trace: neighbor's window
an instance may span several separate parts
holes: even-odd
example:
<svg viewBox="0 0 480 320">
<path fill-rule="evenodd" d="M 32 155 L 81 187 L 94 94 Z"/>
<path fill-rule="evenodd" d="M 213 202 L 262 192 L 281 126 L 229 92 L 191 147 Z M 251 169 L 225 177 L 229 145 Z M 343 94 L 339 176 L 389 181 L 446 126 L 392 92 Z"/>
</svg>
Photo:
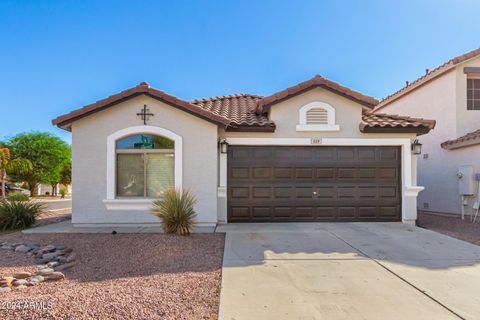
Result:
<svg viewBox="0 0 480 320">
<path fill-rule="evenodd" d="M 480 110 L 480 78 L 478 79 L 472 78 L 474 79 L 467 79 L 467 110 Z"/>
<path fill-rule="evenodd" d="M 174 187 L 174 141 L 164 137 L 146 134 L 138 134 L 129 136 L 121 139 L 116 142 L 116 193 L 117 197 L 141 197 L 152 198 L 161 196 L 165 190 Z"/>
</svg>

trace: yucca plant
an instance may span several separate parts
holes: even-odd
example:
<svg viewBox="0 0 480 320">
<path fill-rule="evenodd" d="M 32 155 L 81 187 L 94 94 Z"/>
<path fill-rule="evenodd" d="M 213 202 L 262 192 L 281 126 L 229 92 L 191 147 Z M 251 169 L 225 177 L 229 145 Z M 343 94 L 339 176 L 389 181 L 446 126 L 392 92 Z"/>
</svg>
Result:
<svg viewBox="0 0 480 320">
<path fill-rule="evenodd" d="M 187 190 L 181 190 L 169 189 L 164 192 L 162 198 L 154 202 L 151 212 L 160 218 L 162 222 L 164 231 L 167 233 L 172 233 L 180 235 L 189 235 L 193 228 L 194 227 L 197 215 L 194 210 L 194 206 L 196 202 L 196 198 Z"/>
<path fill-rule="evenodd" d="M 35 223 L 37 216 L 43 211 L 44 207 L 41 203 L 33 201 L 12 201 L 0 200 L 0 231 L 22 229 L 27 228 L 31 226 Z"/>
</svg>

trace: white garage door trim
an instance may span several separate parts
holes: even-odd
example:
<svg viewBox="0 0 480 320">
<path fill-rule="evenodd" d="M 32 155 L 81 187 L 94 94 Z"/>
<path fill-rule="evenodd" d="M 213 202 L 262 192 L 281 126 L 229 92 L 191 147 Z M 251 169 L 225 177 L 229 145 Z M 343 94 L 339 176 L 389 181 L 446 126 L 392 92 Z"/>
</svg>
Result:
<svg viewBox="0 0 480 320">
<path fill-rule="evenodd" d="M 402 195 L 402 222 L 413 224 L 417 217 L 417 208 L 416 201 L 419 192 L 424 188 L 416 185 L 416 157 L 412 157 L 411 150 L 411 139 L 407 138 L 388 138 L 384 139 L 372 138 L 359 139 L 351 138 L 226 138 L 226 142 L 231 145 L 262 146 L 401 146 Z M 220 176 L 218 196 L 222 207 L 219 207 L 219 222 L 227 222 L 227 204 L 225 200 L 227 183 L 227 154 L 220 154 Z"/>
</svg>

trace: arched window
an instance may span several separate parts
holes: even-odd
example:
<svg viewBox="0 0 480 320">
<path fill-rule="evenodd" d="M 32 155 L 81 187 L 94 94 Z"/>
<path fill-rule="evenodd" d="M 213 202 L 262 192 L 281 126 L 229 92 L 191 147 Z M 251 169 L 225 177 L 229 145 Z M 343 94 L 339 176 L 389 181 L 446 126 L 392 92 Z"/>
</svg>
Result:
<svg viewBox="0 0 480 320">
<path fill-rule="evenodd" d="M 182 189 L 183 155 L 183 140 L 181 136 L 170 130 L 155 126 L 144 125 L 125 128 L 110 134 L 107 138 L 106 189 L 106 197 L 103 202 L 108 210 L 149 210 L 151 206 L 151 200 L 160 196 L 168 188 Z"/>
<path fill-rule="evenodd" d="M 165 190 L 175 186 L 175 142 L 162 136 L 147 134 L 135 134 L 118 139 L 115 144 L 116 148 L 116 197 L 129 198 L 141 197 L 142 198 L 157 198 L 161 196 Z"/>
<path fill-rule="evenodd" d="M 336 131 L 340 130 L 340 126 L 335 123 L 335 110 L 330 104 L 323 102 L 318 101 L 314 101 L 307 104 L 300 108 L 299 113 L 299 123 L 296 127 L 296 131 Z"/>
</svg>

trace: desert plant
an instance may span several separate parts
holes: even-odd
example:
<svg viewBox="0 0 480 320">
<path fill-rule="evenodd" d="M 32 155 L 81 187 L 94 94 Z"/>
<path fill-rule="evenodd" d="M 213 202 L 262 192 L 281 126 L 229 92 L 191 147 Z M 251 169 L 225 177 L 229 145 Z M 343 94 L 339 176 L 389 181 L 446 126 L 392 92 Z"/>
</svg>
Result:
<svg viewBox="0 0 480 320">
<path fill-rule="evenodd" d="M 0 231 L 22 229 L 27 228 L 31 226 L 35 223 L 37 216 L 43 211 L 44 207 L 41 203 L 34 201 L 8 201 L 4 200 L 0 202 Z"/>
<path fill-rule="evenodd" d="M 19 191 L 14 191 L 16 192 L 9 193 L 7 196 L 7 200 L 10 201 L 27 201 L 29 200 L 29 196 L 28 195 L 23 193 Z"/>
<path fill-rule="evenodd" d="M 161 199 L 154 202 L 151 212 L 160 218 L 162 222 L 164 231 L 167 233 L 172 233 L 180 235 L 189 235 L 195 224 L 196 216 L 197 216 L 194 210 L 194 206 L 196 202 L 196 198 L 187 190 L 181 190 L 169 189 L 164 192 Z"/>
<path fill-rule="evenodd" d="M 62 199 L 65 198 L 65 197 L 67 193 L 67 192 L 66 188 L 60 188 L 59 194 L 60 193 Z"/>
</svg>

